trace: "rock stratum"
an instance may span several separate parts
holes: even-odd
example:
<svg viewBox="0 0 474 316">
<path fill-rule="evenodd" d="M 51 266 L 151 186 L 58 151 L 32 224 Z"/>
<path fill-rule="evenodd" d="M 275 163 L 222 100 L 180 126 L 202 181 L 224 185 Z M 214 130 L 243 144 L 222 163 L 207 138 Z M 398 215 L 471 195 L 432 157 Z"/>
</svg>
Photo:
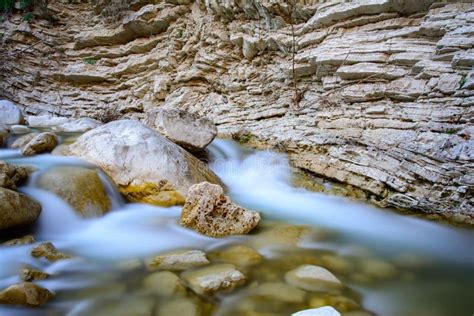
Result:
<svg viewBox="0 0 474 316">
<path fill-rule="evenodd" d="M 2 52 L 0 68 L 0 95 L 23 106 L 26 113 L 37 114 L 45 112 L 74 117 L 86 116 L 103 120 L 115 115 L 142 120 L 155 108 L 180 109 L 208 117 L 216 123 L 220 137 L 237 137 L 254 146 L 288 151 L 292 165 L 317 175 L 354 186 L 366 192 L 368 197 L 379 205 L 421 212 L 470 224 L 474 222 L 473 176 L 474 146 L 473 108 L 474 102 L 474 4 L 467 1 L 433 1 L 384 0 L 334 1 L 301 0 L 289 6 L 287 1 L 263 0 L 203 0 L 131 1 L 127 3 L 105 0 L 94 4 L 67 4 L 50 0 L 49 10 L 59 20 L 54 24 L 43 20 L 23 21 L 21 16 L 12 16 L 0 25 Z"/>
</svg>

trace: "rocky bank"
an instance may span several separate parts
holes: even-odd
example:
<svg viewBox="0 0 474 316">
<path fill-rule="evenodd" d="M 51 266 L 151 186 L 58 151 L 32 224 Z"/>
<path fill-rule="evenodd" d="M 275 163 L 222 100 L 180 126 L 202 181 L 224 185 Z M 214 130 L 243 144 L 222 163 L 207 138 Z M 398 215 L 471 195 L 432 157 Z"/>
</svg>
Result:
<svg viewBox="0 0 474 316">
<path fill-rule="evenodd" d="M 219 136 L 237 138 L 254 146 L 275 148 L 289 152 L 292 165 L 318 175 L 362 189 L 370 199 L 383 206 L 413 210 L 468 223 L 474 223 L 472 191 L 474 148 L 473 132 L 474 78 L 474 4 L 463 1 L 444 2 L 440 1 L 377 0 L 339 1 L 299 0 L 292 6 L 283 1 L 262 0 L 226 1 L 185 0 L 113 2 L 105 0 L 92 4 L 50 1 L 49 8 L 58 21 L 53 23 L 42 20 L 23 21 L 21 16 L 12 16 L 0 24 L 2 55 L 0 66 L 0 97 L 15 101 L 28 114 L 52 113 L 62 116 L 87 116 L 104 121 L 119 116 L 143 120 L 157 108 L 185 110 L 211 118 L 218 126 Z"/>
</svg>

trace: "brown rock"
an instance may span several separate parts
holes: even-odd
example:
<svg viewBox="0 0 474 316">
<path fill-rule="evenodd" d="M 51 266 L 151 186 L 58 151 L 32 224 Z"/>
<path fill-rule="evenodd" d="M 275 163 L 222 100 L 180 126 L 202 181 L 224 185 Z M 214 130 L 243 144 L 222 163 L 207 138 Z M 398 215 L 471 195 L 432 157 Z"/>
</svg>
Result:
<svg viewBox="0 0 474 316">
<path fill-rule="evenodd" d="M 35 240 L 33 236 L 31 235 L 27 235 L 22 237 L 21 238 L 13 239 L 3 243 L 2 245 L 7 246 L 15 246 L 31 244 L 35 242 Z"/>
<path fill-rule="evenodd" d="M 38 217 L 41 211 L 41 205 L 23 194 L 4 188 L 0 188 L 0 230 L 3 229 L 19 225 L 24 225 L 33 223 Z"/>
<path fill-rule="evenodd" d="M 55 134 L 48 132 L 44 132 L 46 133 L 41 133 L 36 135 L 33 139 L 24 146 L 21 151 L 22 155 L 29 156 L 33 155 L 47 152 L 51 152 L 58 144 L 58 139 Z"/>
<path fill-rule="evenodd" d="M 28 133 L 30 134 L 23 135 L 15 140 L 10 146 L 10 148 L 17 149 L 17 148 L 21 148 L 30 142 L 38 133 Z"/>
<path fill-rule="evenodd" d="M 257 226 L 260 220 L 260 215 L 256 212 L 246 210 L 231 202 L 229 198 L 224 195 L 224 191 L 219 185 L 215 185 L 207 182 L 203 182 L 192 186 L 189 190 L 187 199 L 182 211 L 180 223 L 184 226 L 192 229 L 207 236 L 218 237 L 248 233 Z"/>
<path fill-rule="evenodd" d="M 51 262 L 54 262 L 59 260 L 71 258 L 70 256 L 60 252 L 57 249 L 51 242 L 44 242 L 33 248 L 31 252 L 31 255 L 36 258 L 44 258 Z"/>
<path fill-rule="evenodd" d="M 44 304 L 48 302 L 54 295 L 50 291 L 35 284 L 28 282 L 22 282 L 24 283 L 15 284 L 0 292 L 0 304 L 16 305 L 31 306 L 39 306 Z"/>
<path fill-rule="evenodd" d="M 28 268 L 24 268 L 20 270 L 20 277 L 23 281 L 30 282 L 36 280 L 41 280 L 46 279 L 50 276 L 49 274 L 35 269 Z"/>
<path fill-rule="evenodd" d="M 9 164 L 3 161 L 0 161 L 0 187 L 8 188 L 13 190 L 16 189 L 16 185 L 26 180 L 32 171 L 31 169 L 24 167 L 17 166 Z"/>
</svg>

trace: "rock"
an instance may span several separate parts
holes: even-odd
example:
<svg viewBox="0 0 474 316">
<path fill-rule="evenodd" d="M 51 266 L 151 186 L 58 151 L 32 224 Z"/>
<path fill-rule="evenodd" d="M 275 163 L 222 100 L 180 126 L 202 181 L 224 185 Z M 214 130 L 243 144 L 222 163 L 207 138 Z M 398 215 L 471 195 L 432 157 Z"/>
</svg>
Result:
<svg viewBox="0 0 474 316">
<path fill-rule="evenodd" d="M 170 206 L 184 203 L 184 199 L 190 186 L 203 181 L 210 181 L 214 183 L 220 183 L 219 178 L 203 163 L 147 126 L 139 122 L 130 120 L 120 120 L 103 125 L 80 136 L 77 141 L 69 146 L 68 155 L 79 157 L 98 166 L 108 174 L 117 185 L 120 191 L 131 202 L 142 202 L 164 206 Z"/>
<path fill-rule="evenodd" d="M 245 281 L 245 276 L 231 264 L 219 264 L 184 272 L 181 276 L 189 285 L 192 290 L 198 294 L 213 294 L 217 292 L 230 291 L 239 286 L 243 285 Z"/>
<path fill-rule="evenodd" d="M 169 270 L 174 271 L 185 270 L 209 264 L 209 260 L 206 258 L 206 254 L 204 252 L 197 250 L 180 250 L 159 255 L 151 259 L 146 260 L 146 265 L 149 270 Z"/>
<path fill-rule="evenodd" d="M 327 306 L 331 306 L 337 309 L 338 311 L 343 313 L 358 310 L 360 309 L 360 305 L 352 299 L 341 295 L 333 295 L 324 294 L 318 295 L 313 297 L 309 299 L 309 306 L 312 308 L 317 308 Z"/>
<path fill-rule="evenodd" d="M 374 259 L 366 259 L 368 260 L 363 260 L 360 264 L 361 271 L 370 277 L 385 279 L 387 278 L 391 278 L 397 275 L 397 269 L 391 264 L 380 260 Z"/>
<path fill-rule="evenodd" d="M 104 125 L 99 121 L 94 119 L 88 118 L 80 118 L 75 120 L 59 125 L 54 128 L 55 131 L 66 132 L 85 132 L 89 130 L 91 130 L 102 125 Z"/>
<path fill-rule="evenodd" d="M 27 119 L 29 127 L 38 128 L 50 128 L 50 127 L 62 125 L 70 122 L 70 119 L 65 117 L 59 117 L 48 115 L 42 115 L 38 116 L 31 116 L 27 117 Z"/>
<path fill-rule="evenodd" d="M 0 188 L 0 230 L 20 225 L 25 225 L 33 223 L 39 217 L 41 210 L 41 205 L 23 194 L 4 188 Z"/>
<path fill-rule="evenodd" d="M 229 198 L 224 195 L 224 191 L 219 185 L 215 185 L 207 182 L 203 182 L 192 186 L 189 190 L 186 202 L 182 210 L 180 224 L 184 226 L 211 237 L 218 237 L 248 233 L 257 226 L 260 220 L 260 215 L 256 212 L 248 211 L 231 202 Z"/>
<path fill-rule="evenodd" d="M 244 245 L 235 245 L 219 251 L 214 252 L 209 254 L 210 259 L 214 261 L 218 261 L 233 264 L 239 267 L 246 267 L 258 264 L 263 260 L 262 256 L 254 249 Z"/>
<path fill-rule="evenodd" d="M 24 268 L 20 270 L 20 277 L 23 281 L 28 282 L 30 282 L 36 280 L 41 280 L 46 279 L 50 276 L 49 274 L 38 270 L 28 268 Z"/>
<path fill-rule="evenodd" d="M 309 291 L 325 291 L 338 290 L 344 288 L 344 285 L 330 272 L 326 269 L 318 266 L 312 265 L 303 265 L 291 271 L 290 271 L 285 274 L 285 278 L 286 282 L 296 287 Z"/>
<path fill-rule="evenodd" d="M 102 182 L 98 174 L 97 170 L 81 167 L 69 166 L 67 167 L 56 167 L 48 170 L 39 176 L 37 183 L 39 187 L 54 193 L 64 200 L 75 209 L 78 213 L 84 217 L 95 217 L 100 216 L 111 210 L 111 201 L 107 194 Z"/>
<path fill-rule="evenodd" d="M 0 148 L 5 146 L 7 143 L 8 134 L 8 130 L 5 125 L 0 124 Z"/>
<path fill-rule="evenodd" d="M 44 258 L 49 261 L 51 262 L 55 262 L 59 260 L 67 259 L 71 258 L 70 256 L 65 254 L 58 251 L 54 245 L 50 242 L 44 242 L 34 247 L 31 252 L 31 255 L 36 258 Z"/>
<path fill-rule="evenodd" d="M 187 316 L 197 316 L 201 315 L 198 307 L 191 299 L 185 298 L 176 298 L 159 305 L 155 316 L 168 316 L 172 315 Z"/>
<path fill-rule="evenodd" d="M 212 121 L 208 119 L 189 112 L 177 109 L 160 109 L 147 113 L 146 123 L 150 126 L 156 129 L 170 140 L 191 152 L 197 152 L 203 149 L 213 141 L 217 134 L 217 127 Z"/>
<path fill-rule="evenodd" d="M 251 241 L 252 245 L 258 249 L 263 248 L 270 246 L 285 247 L 293 247 L 298 245 L 301 240 L 308 236 L 312 233 L 310 227 L 306 226 L 285 224 L 277 224 L 276 226 L 262 227 L 263 230 Z"/>
<path fill-rule="evenodd" d="M 114 296 L 100 298 L 90 301 L 86 304 L 78 304 L 72 311 L 67 314 L 69 316 L 113 316 L 151 316 L 153 311 L 156 300 L 150 297 L 137 296 L 132 293 L 126 294 L 126 299 L 124 299 L 124 293 L 118 294 L 116 292 Z"/>
<path fill-rule="evenodd" d="M 154 80 L 153 91 L 155 98 L 159 100 L 164 100 L 166 97 L 168 93 L 168 88 L 171 82 L 171 80 L 169 76 L 165 75 L 163 76 L 155 76 Z"/>
<path fill-rule="evenodd" d="M 269 283 L 264 283 L 255 288 L 252 292 L 252 296 L 255 297 L 261 298 L 266 300 L 277 301 L 288 303 L 302 303 L 305 299 L 305 292 L 293 286 L 280 282 L 271 282 Z"/>
<path fill-rule="evenodd" d="M 50 152 L 56 147 L 58 143 L 58 139 L 55 134 L 48 132 L 44 132 L 46 133 L 41 133 L 37 134 L 34 138 L 23 147 L 21 151 L 22 155 L 27 156 L 43 153 Z"/>
<path fill-rule="evenodd" d="M 31 169 L 24 167 L 12 165 L 0 160 L 0 187 L 14 190 L 17 186 L 26 180 L 29 176 L 31 172 Z"/>
<path fill-rule="evenodd" d="M 144 279 L 143 283 L 143 287 L 149 292 L 160 296 L 167 297 L 171 297 L 177 295 L 186 295 L 186 290 L 183 283 L 179 277 L 173 273 L 168 271 L 164 271 L 160 272 L 153 273 L 149 275 Z"/>
<path fill-rule="evenodd" d="M 35 284 L 28 282 L 22 282 L 24 283 L 15 284 L 0 292 L 0 304 L 14 305 L 33 306 L 39 306 L 44 304 L 48 302 L 54 295 L 50 291 Z"/>
<path fill-rule="evenodd" d="M 14 125 L 21 124 L 23 121 L 23 116 L 21 110 L 13 103 L 7 100 L 0 100 L 0 125 L 4 124 L 5 125 Z"/>
<path fill-rule="evenodd" d="M 445 94 L 452 94 L 457 90 L 461 88 L 462 78 L 460 75 L 454 74 L 443 74 L 439 79 L 436 88 L 438 90 L 442 93 Z"/>
<path fill-rule="evenodd" d="M 405 76 L 408 72 L 402 68 L 398 67 L 394 67 L 393 65 L 387 66 L 382 64 L 370 63 L 359 63 L 354 65 L 349 65 L 340 67 L 336 72 L 341 78 L 349 80 L 368 79 L 369 77 L 372 79 L 386 79 L 391 80 L 399 78 Z"/>
<path fill-rule="evenodd" d="M 31 133 L 32 130 L 28 127 L 23 125 L 13 125 L 9 128 L 12 133 L 17 134 L 24 134 Z"/>
<path fill-rule="evenodd" d="M 337 310 L 330 306 L 326 306 L 324 307 L 320 307 L 320 308 L 304 310 L 296 313 L 292 314 L 292 316 L 341 316 L 341 315 Z"/>
<path fill-rule="evenodd" d="M 23 135 L 16 139 L 9 147 L 15 149 L 24 147 L 27 144 L 36 136 L 39 134 L 37 133 L 28 133 L 30 134 Z"/>
<path fill-rule="evenodd" d="M 33 244 L 35 241 L 34 237 L 31 235 L 26 235 L 20 238 L 14 239 L 13 239 L 3 243 L 2 245 L 5 246 L 19 246 Z"/>
<path fill-rule="evenodd" d="M 352 271 L 353 267 L 351 263 L 348 259 L 334 255 L 328 255 L 330 254 L 321 256 L 321 260 L 322 264 L 323 265 L 327 268 L 332 271 L 335 271 L 339 273 L 348 273 Z"/>
</svg>

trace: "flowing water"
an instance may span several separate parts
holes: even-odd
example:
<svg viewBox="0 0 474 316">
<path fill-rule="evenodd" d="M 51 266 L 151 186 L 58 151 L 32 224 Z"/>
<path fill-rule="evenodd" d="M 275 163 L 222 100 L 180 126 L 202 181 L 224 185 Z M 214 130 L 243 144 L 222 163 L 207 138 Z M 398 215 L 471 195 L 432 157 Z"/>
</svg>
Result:
<svg viewBox="0 0 474 316">
<path fill-rule="evenodd" d="M 36 282 L 55 292 L 57 297 L 39 309 L 0 306 L 0 315 L 67 315 L 71 316 L 118 315 L 171 315 L 169 310 L 185 315 L 194 315 L 186 307 L 190 301 L 198 307 L 202 315 L 288 315 L 299 310 L 332 302 L 340 311 L 365 310 L 371 313 L 346 315 L 421 316 L 458 316 L 474 314 L 474 270 L 474 231 L 401 215 L 342 198 L 305 190 L 292 185 L 292 173 L 285 155 L 271 152 L 246 149 L 231 141 L 217 140 L 210 146 L 210 166 L 223 180 L 233 201 L 249 209 L 260 211 L 263 217 L 260 227 L 251 235 L 217 239 L 205 237 L 178 225 L 180 207 L 163 208 L 140 204 L 125 204 L 108 177 L 101 173 L 101 178 L 113 203 L 113 211 L 100 218 L 86 219 L 77 216 L 69 205 L 53 194 L 37 187 L 37 176 L 51 167 L 69 165 L 95 168 L 77 159 L 47 155 L 24 158 L 16 150 L 0 150 L 0 159 L 15 164 L 33 165 L 38 169 L 28 184 L 19 190 L 39 201 L 44 209 L 33 232 L 37 242 L 50 241 L 60 250 L 72 255 L 73 259 L 48 263 L 32 258 L 30 252 L 34 245 L 0 247 L 0 289 L 19 282 L 18 270 L 25 265 L 51 274 L 51 278 Z M 198 296 L 188 292 L 171 298 L 153 295 L 142 283 L 147 273 L 142 260 L 173 249 L 199 249 L 205 251 L 213 262 L 223 248 L 233 244 L 245 244 L 257 249 L 265 259 L 251 268 L 241 268 L 247 277 L 247 284 L 239 290 L 211 297 Z M 306 293 L 303 301 L 284 301 L 293 295 L 275 287 L 276 293 L 262 293 L 259 286 L 266 283 L 281 284 L 287 271 L 307 263 L 322 265 L 332 271 L 348 288 L 337 294 L 319 293 Z M 171 303 L 179 308 L 163 309 Z"/>
</svg>

